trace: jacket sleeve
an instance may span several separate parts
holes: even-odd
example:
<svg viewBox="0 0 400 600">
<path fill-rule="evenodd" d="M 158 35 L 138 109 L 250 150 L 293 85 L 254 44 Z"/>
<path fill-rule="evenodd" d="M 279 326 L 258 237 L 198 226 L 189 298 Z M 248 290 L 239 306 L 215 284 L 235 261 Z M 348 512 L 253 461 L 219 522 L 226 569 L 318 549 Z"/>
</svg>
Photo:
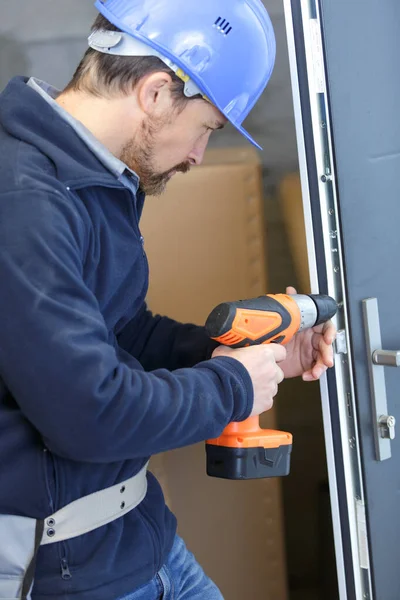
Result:
<svg viewBox="0 0 400 600">
<path fill-rule="evenodd" d="M 0 332 L 0 375 L 26 417 L 41 435 L 47 447 L 56 454 L 78 461 L 110 462 L 149 455 L 217 436 L 230 421 L 246 419 L 251 411 L 253 400 L 252 384 L 248 372 L 238 361 L 222 357 L 203 362 L 190 369 L 182 369 L 171 372 L 161 369 L 149 373 L 131 368 L 119 361 L 116 349 L 109 342 L 109 335 L 95 296 L 85 284 L 82 272 L 88 226 L 69 197 L 61 193 L 34 192 L 0 195 Z"/>
<path fill-rule="evenodd" d="M 144 304 L 139 313 L 123 329 L 118 336 L 119 345 L 137 359 L 143 366 L 146 371 L 150 371 L 160 368 L 172 370 L 193 366 L 211 357 L 213 350 L 219 345 L 207 336 L 204 327 L 188 324 L 181 324 L 167 317 L 153 315 Z"/>
</svg>

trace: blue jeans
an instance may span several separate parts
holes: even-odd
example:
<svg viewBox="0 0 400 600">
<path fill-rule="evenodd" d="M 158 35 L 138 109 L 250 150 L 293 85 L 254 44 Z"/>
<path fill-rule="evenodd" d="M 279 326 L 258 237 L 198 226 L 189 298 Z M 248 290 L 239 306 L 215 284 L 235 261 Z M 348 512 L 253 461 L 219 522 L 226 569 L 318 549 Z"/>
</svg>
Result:
<svg viewBox="0 0 400 600">
<path fill-rule="evenodd" d="M 200 566 L 194 558 L 193 554 L 188 551 L 182 539 L 177 535 L 174 544 L 165 564 L 155 577 L 148 583 L 118 600 L 225 600 L 216 586 L 205 574 Z"/>
</svg>

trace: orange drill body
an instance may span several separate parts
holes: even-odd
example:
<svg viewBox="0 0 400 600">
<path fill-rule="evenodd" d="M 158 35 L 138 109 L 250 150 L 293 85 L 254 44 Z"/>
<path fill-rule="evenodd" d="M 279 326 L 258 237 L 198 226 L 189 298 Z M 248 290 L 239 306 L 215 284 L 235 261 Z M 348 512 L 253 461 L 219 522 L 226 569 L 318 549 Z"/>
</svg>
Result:
<svg viewBox="0 0 400 600">
<path fill-rule="evenodd" d="M 242 422 L 233 422 L 228 425 L 220 436 L 212 440 L 208 440 L 207 443 L 214 445 L 228 447 L 252 448 L 253 447 L 276 448 L 280 446 L 292 443 L 292 434 L 276 430 L 266 429 L 259 428 L 259 416 L 253 416 Z"/>
</svg>

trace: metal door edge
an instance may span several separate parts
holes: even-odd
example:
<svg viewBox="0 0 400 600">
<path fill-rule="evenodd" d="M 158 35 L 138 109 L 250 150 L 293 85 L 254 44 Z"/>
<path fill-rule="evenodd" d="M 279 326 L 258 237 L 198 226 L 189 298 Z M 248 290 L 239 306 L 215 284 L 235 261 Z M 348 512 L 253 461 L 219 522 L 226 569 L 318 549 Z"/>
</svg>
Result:
<svg viewBox="0 0 400 600">
<path fill-rule="evenodd" d="M 366 532 L 364 524 L 365 510 L 352 366 L 340 230 L 329 110 L 319 6 L 314 0 L 284 0 L 284 4 L 296 129 L 310 275 L 312 291 L 328 293 L 337 299 L 340 309 L 334 323 L 342 333 L 342 347 L 335 357 L 335 366 L 321 382 L 321 396 L 337 568 L 340 600 L 372 599 L 372 593 Z M 305 123 L 305 111 L 309 113 L 309 121 Z"/>
</svg>

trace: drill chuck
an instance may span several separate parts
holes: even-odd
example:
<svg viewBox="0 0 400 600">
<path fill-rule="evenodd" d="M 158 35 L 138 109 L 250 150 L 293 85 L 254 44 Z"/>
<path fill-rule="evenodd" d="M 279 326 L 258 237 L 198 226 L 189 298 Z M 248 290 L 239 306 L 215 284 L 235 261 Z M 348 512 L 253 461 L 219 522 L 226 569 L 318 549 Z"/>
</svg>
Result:
<svg viewBox="0 0 400 600">
<path fill-rule="evenodd" d="M 327 295 L 318 294 L 320 295 L 312 295 L 308 296 L 314 301 L 317 309 L 317 319 L 315 325 L 319 325 L 328 321 L 336 314 L 338 307 L 336 301 L 331 297 Z"/>
<path fill-rule="evenodd" d="M 300 320 L 299 331 L 324 323 L 331 319 L 337 313 L 337 305 L 335 300 L 329 296 L 325 295 L 295 295 L 291 297 L 295 300 L 300 312 Z"/>
</svg>

